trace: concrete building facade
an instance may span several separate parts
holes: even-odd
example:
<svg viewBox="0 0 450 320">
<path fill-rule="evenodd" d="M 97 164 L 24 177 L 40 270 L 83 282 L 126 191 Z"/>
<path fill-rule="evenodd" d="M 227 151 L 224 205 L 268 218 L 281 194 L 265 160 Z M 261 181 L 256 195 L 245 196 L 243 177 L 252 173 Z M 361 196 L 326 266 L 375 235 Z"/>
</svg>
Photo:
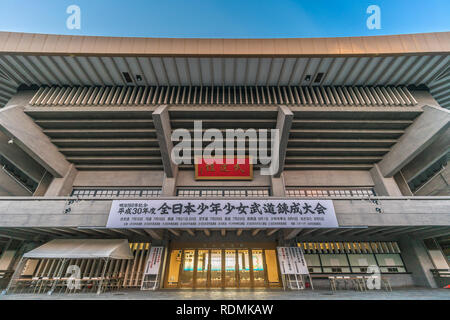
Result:
<svg viewBox="0 0 450 320">
<path fill-rule="evenodd" d="M 311 275 L 348 274 L 366 274 L 368 265 L 376 265 L 393 286 L 442 287 L 442 275 L 448 271 L 448 241 L 450 233 L 450 197 L 448 160 L 450 145 L 450 75 L 449 71 L 450 33 L 348 38 L 310 39 L 147 39 L 40 35 L 1 32 L 0 40 L 0 158 L 2 165 L 0 172 L 0 273 L 11 276 L 24 253 L 54 239 L 128 239 L 135 259 L 124 264 L 111 265 L 110 269 L 125 274 L 121 287 L 140 287 L 151 247 L 164 246 L 163 262 L 158 273 L 158 288 L 279 287 L 285 285 L 277 255 L 277 247 L 302 247 Z M 332 200 L 338 228 L 203 228 L 110 228 L 108 222 L 113 201 L 134 200 L 236 200 Z M 171 156 L 175 143 L 170 137 L 176 128 L 192 131 L 198 119 L 206 129 L 279 129 L 279 168 L 274 175 L 261 175 L 261 164 L 254 164 L 252 180 L 195 180 L 194 165 L 173 163 Z M 49 259 L 41 259 L 18 273 L 38 279 L 54 276 L 58 267 Z M 94 267 L 86 264 L 82 269 L 91 272 Z M 246 141 L 244 150 L 249 154 L 250 146 Z"/>
</svg>

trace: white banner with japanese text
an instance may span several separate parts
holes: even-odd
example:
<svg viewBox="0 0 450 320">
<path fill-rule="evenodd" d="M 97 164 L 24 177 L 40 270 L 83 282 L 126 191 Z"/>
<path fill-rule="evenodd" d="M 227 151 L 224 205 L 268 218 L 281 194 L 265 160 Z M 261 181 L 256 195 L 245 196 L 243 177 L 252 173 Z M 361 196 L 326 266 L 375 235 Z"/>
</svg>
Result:
<svg viewBox="0 0 450 320">
<path fill-rule="evenodd" d="M 291 275 L 309 274 L 308 268 L 304 256 L 302 249 L 298 247 L 277 247 L 278 258 L 280 267 L 281 274 L 293 274 Z"/>
<path fill-rule="evenodd" d="M 179 200 L 113 200 L 106 227 L 111 228 L 337 228 L 338 224 L 332 200 L 272 200 L 268 199 L 260 200 L 193 200 L 181 199 Z"/>
<path fill-rule="evenodd" d="M 153 247 L 153 245 L 150 249 L 149 257 L 148 258 L 146 268 L 144 274 L 145 275 L 157 275 L 159 272 L 160 265 L 161 263 L 162 255 L 164 248 L 165 247 Z"/>
</svg>

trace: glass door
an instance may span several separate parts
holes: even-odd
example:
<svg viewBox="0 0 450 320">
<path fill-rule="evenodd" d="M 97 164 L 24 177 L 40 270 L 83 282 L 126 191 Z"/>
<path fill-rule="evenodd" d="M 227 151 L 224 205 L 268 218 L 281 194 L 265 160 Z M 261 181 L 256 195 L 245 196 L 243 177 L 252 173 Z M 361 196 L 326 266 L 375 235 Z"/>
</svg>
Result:
<svg viewBox="0 0 450 320">
<path fill-rule="evenodd" d="M 250 287 L 251 285 L 250 271 L 249 250 L 238 250 L 238 257 L 239 279 L 239 286 L 242 287 Z"/>
<path fill-rule="evenodd" d="M 215 250 L 211 250 L 211 282 L 210 286 L 213 288 L 222 287 L 222 250 L 218 249 L 213 249 Z"/>
<path fill-rule="evenodd" d="M 194 260 L 195 250 L 184 250 L 183 260 L 182 264 L 182 268 L 180 278 L 180 286 L 184 288 L 187 287 L 193 288 Z"/>
<path fill-rule="evenodd" d="M 196 283 L 196 287 L 199 288 L 206 288 L 208 285 L 208 281 L 209 259 L 209 250 L 198 250 L 197 257 L 197 266 Z"/>
<path fill-rule="evenodd" d="M 265 274 L 264 267 L 263 254 L 263 250 L 259 249 L 252 249 L 253 281 L 253 287 L 264 287 L 265 285 Z"/>
<path fill-rule="evenodd" d="M 236 250 L 231 250 L 227 249 L 229 250 L 225 250 L 225 287 L 236 287 Z"/>
</svg>

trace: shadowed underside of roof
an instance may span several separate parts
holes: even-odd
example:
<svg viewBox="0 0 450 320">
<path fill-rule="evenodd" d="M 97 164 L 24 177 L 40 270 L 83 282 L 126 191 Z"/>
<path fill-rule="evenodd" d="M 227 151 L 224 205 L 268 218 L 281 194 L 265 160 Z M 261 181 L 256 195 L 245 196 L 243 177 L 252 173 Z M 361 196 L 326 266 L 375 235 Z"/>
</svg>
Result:
<svg viewBox="0 0 450 320">
<path fill-rule="evenodd" d="M 236 58 L 224 57 L 179 57 L 83 56 L 37 55 L 0 54 L 0 105 L 4 106 L 20 85 L 75 86 L 203 86 L 305 86 L 309 87 L 332 86 L 426 86 L 437 101 L 444 107 L 450 108 L 450 79 L 449 64 L 450 58 L 448 54 L 409 55 L 374 57 L 243 57 Z"/>
</svg>

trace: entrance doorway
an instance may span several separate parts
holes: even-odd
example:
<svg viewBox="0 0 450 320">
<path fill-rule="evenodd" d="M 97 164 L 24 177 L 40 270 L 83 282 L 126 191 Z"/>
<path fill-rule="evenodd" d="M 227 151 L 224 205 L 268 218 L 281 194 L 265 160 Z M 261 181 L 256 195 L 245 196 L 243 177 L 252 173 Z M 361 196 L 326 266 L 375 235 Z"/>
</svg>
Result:
<svg viewBox="0 0 450 320">
<path fill-rule="evenodd" d="M 171 249 L 168 259 L 168 266 L 166 274 L 165 283 L 166 288 L 252 288 L 257 288 L 280 287 L 280 283 L 276 253 L 275 249 L 255 248 L 182 248 L 178 249 Z"/>
</svg>

